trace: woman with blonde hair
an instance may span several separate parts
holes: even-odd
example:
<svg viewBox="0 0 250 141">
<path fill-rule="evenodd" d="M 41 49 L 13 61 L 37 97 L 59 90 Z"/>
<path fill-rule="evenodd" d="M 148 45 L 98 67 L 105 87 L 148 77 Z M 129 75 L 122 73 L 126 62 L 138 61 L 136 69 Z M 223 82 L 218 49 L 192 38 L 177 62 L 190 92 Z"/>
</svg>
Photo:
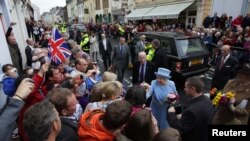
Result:
<svg viewBox="0 0 250 141">
<path fill-rule="evenodd" d="M 105 111 L 107 106 L 113 102 L 117 100 L 121 100 L 120 95 L 121 97 L 122 89 L 122 84 L 118 81 L 110 81 L 106 83 L 108 84 L 104 84 L 103 87 L 102 91 L 101 96 L 102 99 L 100 101 L 96 102 L 89 103 L 86 107 L 84 113 L 95 110 L 99 109 Z"/>
<path fill-rule="evenodd" d="M 113 81 L 117 80 L 117 75 L 114 73 L 107 71 L 105 71 L 102 76 L 102 80 L 103 82 L 108 81 Z"/>
<path fill-rule="evenodd" d="M 114 73 L 109 71 L 105 71 L 102 76 L 102 80 L 103 82 L 110 81 L 116 81 L 117 79 L 117 75 Z M 120 96 L 124 97 L 126 95 L 127 91 L 126 85 L 125 87 L 123 84 L 122 89 L 122 95 Z"/>
</svg>

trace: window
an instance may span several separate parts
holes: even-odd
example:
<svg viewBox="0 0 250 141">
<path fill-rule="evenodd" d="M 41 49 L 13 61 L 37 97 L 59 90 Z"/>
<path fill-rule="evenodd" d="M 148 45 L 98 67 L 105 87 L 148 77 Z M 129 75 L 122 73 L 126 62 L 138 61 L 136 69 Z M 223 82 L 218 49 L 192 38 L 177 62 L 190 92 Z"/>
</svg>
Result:
<svg viewBox="0 0 250 141">
<path fill-rule="evenodd" d="M 171 52 L 170 41 L 168 40 L 163 40 L 162 43 L 162 45 L 161 45 L 164 49 L 167 54 L 171 54 Z"/>
<path fill-rule="evenodd" d="M 103 10 L 105 8 L 109 8 L 109 4 L 108 0 L 103 0 Z"/>
<path fill-rule="evenodd" d="M 101 8 L 100 4 L 100 0 L 96 0 L 95 3 L 96 1 L 96 10 L 100 10 Z"/>
<path fill-rule="evenodd" d="M 198 38 L 192 38 L 194 39 L 189 39 L 177 40 L 178 47 L 180 50 L 182 56 L 186 56 L 194 53 L 200 52 L 204 52 L 205 49 L 204 48 L 202 44 L 200 39 Z"/>
<path fill-rule="evenodd" d="M 85 7 L 84 12 L 85 14 L 89 14 L 89 10 L 86 8 Z"/>
</svg>

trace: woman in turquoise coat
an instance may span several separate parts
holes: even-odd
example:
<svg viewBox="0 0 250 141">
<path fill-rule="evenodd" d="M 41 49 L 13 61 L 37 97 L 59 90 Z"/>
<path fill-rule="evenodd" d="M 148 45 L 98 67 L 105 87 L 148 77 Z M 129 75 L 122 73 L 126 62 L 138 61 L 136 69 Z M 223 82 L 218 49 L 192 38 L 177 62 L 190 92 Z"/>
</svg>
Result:
<svg viewBox="0 0 250 141">
<path fill-rule="evenodd" d="M 158 128 L 161 130 L 163 130 L 169 127 L 169 126 L 168 122 L 166 118 L 167 114 L 167 108 L 169 105 L 169 104 L 166 100 L 168 96 L 168 94 L 173 93 L 177 93 L 175 84 L 173 81 L 169 80 L 171 78 L 170 74 L 170 70 L 163 68 L 158 68 L 158 70 L 155 74 L 157 78 L 151 82 L 151 85 L 145 84 L 143 85 L 146 86 L 148 88 L 147 97 L 147 98 L 151 96 L 152 94 L 152 100 L 150 106 L 152 112 L 158 123 Z"/>
</svg>

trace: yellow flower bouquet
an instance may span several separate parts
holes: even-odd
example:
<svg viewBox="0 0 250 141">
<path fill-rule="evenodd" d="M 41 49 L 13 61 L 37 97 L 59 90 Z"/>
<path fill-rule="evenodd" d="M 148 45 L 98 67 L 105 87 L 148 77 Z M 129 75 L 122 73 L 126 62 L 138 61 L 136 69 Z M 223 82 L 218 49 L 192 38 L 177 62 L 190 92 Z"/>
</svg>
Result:
<svg viewBox="0 0 250 141">
<path fill-rule="evenodd" d="M 234 97 L 236 95 L 232 92 L 231 91 L 224 93 L 220 92 L 219 91 L 213 99 L 212 102 L 214 106 L 218 106 L 220 104 L 229 104 Z"/>
</svg>

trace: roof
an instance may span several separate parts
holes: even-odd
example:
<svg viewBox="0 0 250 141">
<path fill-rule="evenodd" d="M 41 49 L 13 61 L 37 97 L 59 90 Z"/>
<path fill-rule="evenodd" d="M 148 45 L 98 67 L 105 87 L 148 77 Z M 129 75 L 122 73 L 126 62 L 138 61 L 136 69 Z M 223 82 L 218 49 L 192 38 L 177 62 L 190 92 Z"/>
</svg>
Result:
<svg viewBox="0 0 250 141">
<path fill-rule="evenodd" d="M 140 32 L 140 34 L 147 34 L 161 36 L 171 37 L 175 38 L 184 37 L 185 38 L 186 37 L 187 38 L 191 36 L 183 33 L 173 32 Z M 193 36 L 191 37 L 195 37 L 197 36 Z"/>
</svg>

